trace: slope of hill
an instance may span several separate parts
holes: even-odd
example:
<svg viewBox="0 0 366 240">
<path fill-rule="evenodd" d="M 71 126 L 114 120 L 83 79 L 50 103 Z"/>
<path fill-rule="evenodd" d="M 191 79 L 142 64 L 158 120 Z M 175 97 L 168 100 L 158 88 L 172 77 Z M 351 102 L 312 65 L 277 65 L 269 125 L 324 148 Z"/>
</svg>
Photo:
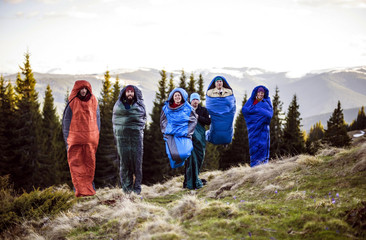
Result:
<svg viewBox="0 0 366 240">
<path fill-rule="evenodd" d="M 326 113 L 318 115 L 307 117 L 302 119 L 302 123 L 303 127 L 304 130 L 309 131 L 311 127 L 317 123 L 317 122 L 321 121 L 321 122 L 325 129 L 327 128 L 327 122 L 330 118 L 333 113 L 334 112 L 328 112 L 330 113 Z M 361 108 L 352 108 L 350 109 L 343 109 L 344 119 L 347 124 L 351 124 L 353 120 L 354 120 L 357 118 L 358 112 L 360 109 Z"/>
<path fill-rule="evenodd" d="M 356 146 L 349 149 L 325 149 L 316 156 L 301 155 L 277 160 L 268 164 L 252 168 L 245 166 L 236 167 L 225 171 L 206 172 L 201 174 L 209 183 L 201 189 L 189 191 L 181 188 L 183 177 L 176 177 L 163 184 L 144 186 L 141 195 L 125 194 L 119 189 L 99 189 L 96 196 L 78 199 L 78 203 L 69 210 L 54 217 L 46 217 L 39 220 L 26 221 L 14 231 L 10 230 L 0 236 L 27 239 L 230 239 L 366 239 L 366 137 L 353 140 Z"/>
</svg>

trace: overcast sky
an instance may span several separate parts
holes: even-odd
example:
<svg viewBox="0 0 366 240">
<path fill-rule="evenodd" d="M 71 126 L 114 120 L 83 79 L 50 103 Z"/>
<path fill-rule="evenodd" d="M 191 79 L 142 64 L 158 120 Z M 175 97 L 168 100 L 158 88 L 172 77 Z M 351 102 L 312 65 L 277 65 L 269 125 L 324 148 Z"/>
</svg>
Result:
<svg viewBox="0 0 366 240">
<path fill-rule="evenodd" d="M 215 67 L 257 67 L 273 71 L 286 71 L 298 74 L 314 70 L 359 66 L 366 64 L 366 0 L 0 0 L 0 73 L 14 73 L 19 71 L 19 65 L 24 61 L 24 54 L 29 48 L 32 68 L 37 72 L 72 73 L 100 73 L 119 68 L 137 68 L 141 67 L 171 70 L 190 70 Z"/>
</svg>

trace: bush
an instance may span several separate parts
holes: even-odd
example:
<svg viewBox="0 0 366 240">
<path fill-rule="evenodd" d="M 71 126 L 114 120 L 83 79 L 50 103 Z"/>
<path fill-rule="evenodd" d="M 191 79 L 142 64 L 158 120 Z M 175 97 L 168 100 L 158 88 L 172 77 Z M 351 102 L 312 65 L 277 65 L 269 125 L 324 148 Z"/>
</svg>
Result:
<svg viewBox="0 0 366 240">
<path fill-rule="evenodd" d="M 52 186 L 44 190 L 35 189 L 29 193 L 24 192 L 21 196 L 15 196 L 13 188 L 9 185 L 7 176 L 3 177 L 0 177 L 0 233 L 7 229 L 9 227 L 20 223 L 25 220 L 35 219 L 36 220 L 46 216 L 51 216 L 68 209 L 75 203 L 76 199 L 71 191 L 64 189 L 54 189 Z"/>
</svg>

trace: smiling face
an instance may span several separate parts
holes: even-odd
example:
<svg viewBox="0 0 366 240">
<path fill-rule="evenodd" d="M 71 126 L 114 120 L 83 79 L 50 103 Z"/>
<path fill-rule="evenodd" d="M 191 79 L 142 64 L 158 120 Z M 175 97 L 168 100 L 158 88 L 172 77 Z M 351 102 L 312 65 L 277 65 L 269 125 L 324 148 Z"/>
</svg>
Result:
<svg viewBox="0 0 366 240">
<path fill-rule="evenodd" d="M 133 100 L 134 96 L 134 91 L 130 90 L 127 90 L 126 93 L 126 98 L 129 100 Z"/>
<path fill-rule="evenodd" d="M 262 100 L 264 96 L 264 92 L 262 91 L 258 91 L 260 92 L 257 92 L 256 98 L 259 100 Z"/>
<path fill-rule="evenodd" d="M 87 93 L 87 89 L 85 87 L 80 90 L 80 95 L 83 97 L 85 97 Z"/>
<path fill-rule="evenodd" d="M 180 104 L 182 100 L 182 97 L 180 93 L 179 92 L 175 92 L 173 96 L 173 101 L 174 99 L 175 104 Z"/>
<path fill-rule="evenodd" d="M 221 80 L 216 80 L 215 82 L 215 86 L 219 91 L 223 86 L 223 81 Z"/>
</svg>

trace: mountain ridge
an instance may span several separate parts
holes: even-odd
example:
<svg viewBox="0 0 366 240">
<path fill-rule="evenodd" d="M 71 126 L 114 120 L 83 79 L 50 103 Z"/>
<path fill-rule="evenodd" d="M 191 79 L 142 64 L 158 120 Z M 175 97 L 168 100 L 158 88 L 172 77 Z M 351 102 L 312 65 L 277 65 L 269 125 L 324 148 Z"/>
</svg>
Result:
<svg viewBox="0 0 366 240">
<path fill-rule="evenodd" d="M 288 77 L 286 72 L 273 72 L 258 68 L 250 68 L 246 67 L 238 68 L 229 67 L 223 68 L 199 69 L 193 71 L 196 80 L 199 73 L 203 74 L 205 90 L 211 81 L 216 75 L 223 75 L 228 81 L 230 85 L 234 90 L 237 102 L 237 115 L 241 107 L 241 103 L 245 93 L 250 96 L 253 88 L 259 84 L 266 85 L 270 90 L 270 97 L 274 95 L 275 87 L 278 86 L 279 90 L 280 99 L 283 103 L 283 112 L 286 112 L 294 94 L 297 95 L 299 110 L 303 119 L 332 112 L 337 107 L 337 101 L 340 100 L 343 109 L 359 108 L 366 103 L 366 66 L 357 67 L 342 69 L 331 69 L 308 73 L 301 77 L 294 78 Z M 64 102 L 66 91 L 72 89 L 74 81 L 80 79 L 84 79 L 90 81 L 92 85 L 94 94 L 99 98 L 103 77 L 103 73 L 99 74 L 80 74 L 76 75 L 66 74 L 52 74 L 33 72 L 37 82 L 36 89 L 39 93 L 39 101 L 43 103 L 44 91 L 49 83 L 53 92 L 58 114 L 61 115 L 64 107 Z M 142 89 L 143 94 L 148 113 L 152 110 L 153 102 L 158 83 L 161 77 L 158 69 L 148 68 L 143 68 L 139 69 L 120 69 L 110 70 L 111 80 L 113 81 L 118 74 L 121 84 L 132 84 L 136 85 Z M 174 70 L 173 72 L 175 84 L 178 86 L 181 70 Z M 16 78 L 16 74 L 3 76 L 6 80 L 10 79 L 13 84 Z M 303 123 L 305 130 L 308 130 L 314 123 Z M 187 82 L 191 72 L 186 72 Z M 169 79 L 170 71 L 167 75 Z M 356 114 L 353 119 L 357 118 Z"/>
</svg>

